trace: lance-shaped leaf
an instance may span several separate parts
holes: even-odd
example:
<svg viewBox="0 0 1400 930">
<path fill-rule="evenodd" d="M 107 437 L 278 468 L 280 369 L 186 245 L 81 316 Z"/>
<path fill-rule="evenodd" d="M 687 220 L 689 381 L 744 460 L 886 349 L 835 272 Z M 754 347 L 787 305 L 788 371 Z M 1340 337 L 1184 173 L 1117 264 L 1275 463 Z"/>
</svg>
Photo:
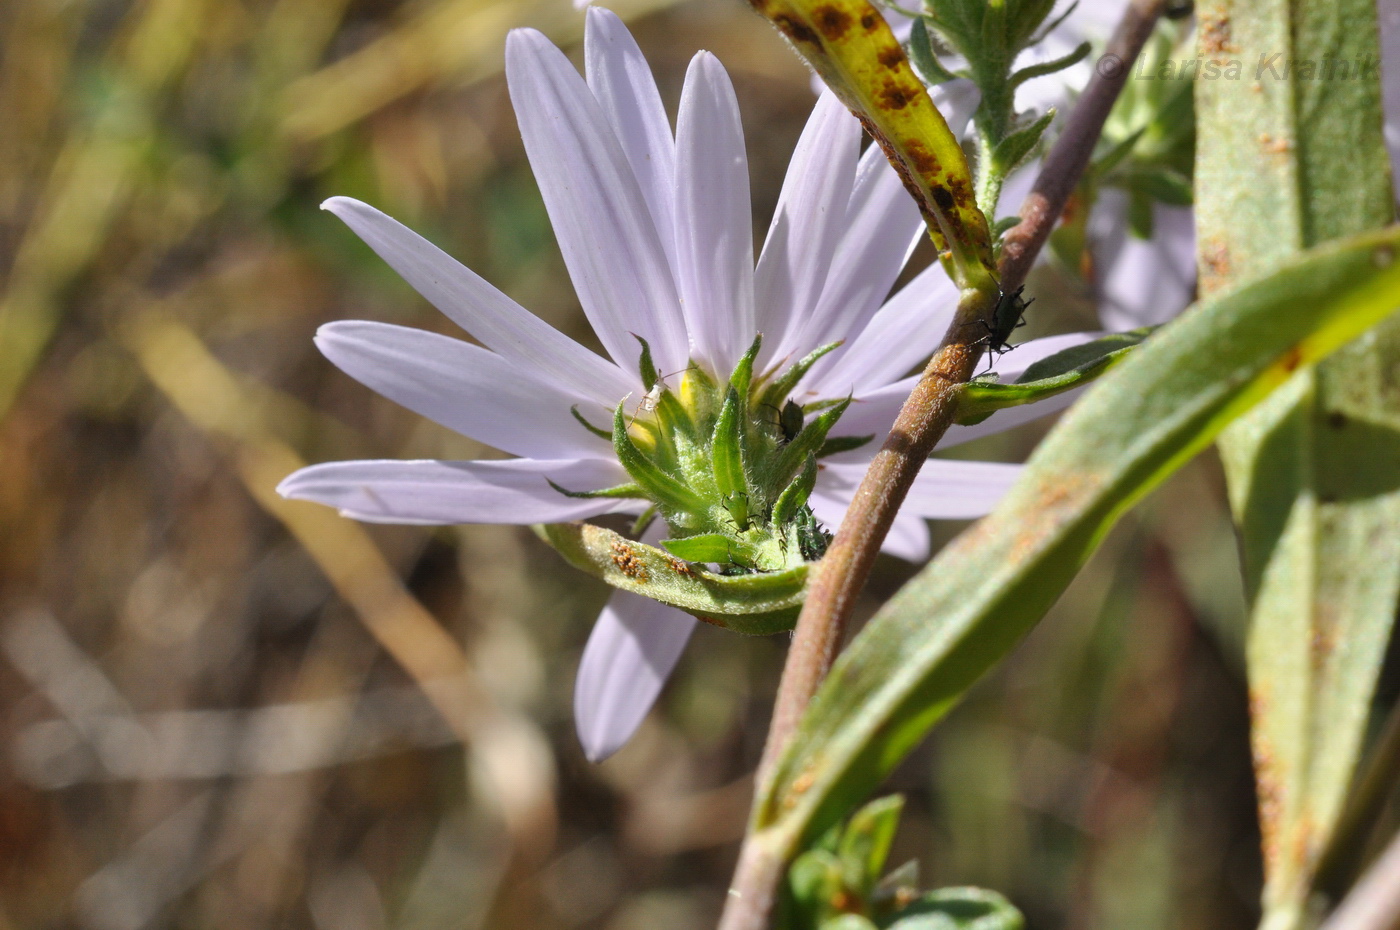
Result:
<svg viewBox="0 0 1400 930">
<path fill-rule="evenodd" d="M 802 470 L 782 492 L 773 506 L 772 521 L 777 527 L 784 527 L 795 518 L 800 508 L 807 503 L 815 484 L 818 468 L 815 456 L 810 456 Z"/>
<path fill-rule="evenodd" d="M 705 502 L 696 492 L 646 457 L 630 438 L 623 408 L 619 405 L 614 414 L 612 441 L 620 463 L 635 483 L 665 510 L 688 512 L 701 512 L 705 507 Z"/>
<path fill-rule="evenodd" d="M 1147 327 L 1135 331 L 1113 334 L 1054 354 L 1031 365 L 1015 383 L 1005 384 L 992 380 L 975 380 L 965 385 L 960 399 L 957 422 L 966 425 L 978 423 L 1000 409 L 1037 402 L 1067 391 L 1083 387 L 1126 359 L 1127 355 L 1151 332 Z"/>
<path fill-rule="evenodd" d="M 713 574 L 679 556 L 633 540 L 599 526 L 580 523 L 538 525 L 535 530 L 571 564 L 613 586 L 674 606 L 703 620 L 742 633 L 760 635 L 792 629 L 804 596 L 809 566 L 805 563 L 784 571 L 725 576 Z"/>
<path fill-rule="evenodd" d="M 986 219 L 976 203 L 972 177 L 962 148 L 910 65 L 901 46 L 880 12 L 867 0 L 749 0 L 756 10 L 770 20 L 866 127 L 885 152 L 923 212 L 931 237 L 940 251 L 951 251 L 956 279 L 961 286 L 977 285 L 994 278 L 991 240 Z"/>
<path fill-rule="evenodd" d="M 1313 370 L 1300 372 L 1287 386 L 1221 436 L 1220 448 L 1240 537 L 1251 608 L 1247 655 L 1253 742 L 1265 860 L 1264 924 L 1277 930 L 1307 926 L 1314 871 L 1333 835 L 1363 744 L 1370 706 L 1400 592 L 1400 404 L 1393 373 L 1400 364 L 1400 321 L 1391 321 Z M 1194 81 L 1199 124 L 1196 171 L 1198 239 L 1205 294 L 1268 271 L 1315 244 L 1389 223 L 1394 214 L 1377 74 L 1360 66 L 1378 61 L 1375 3 L 1370 0 L 1304 0 L 1252 3 L 1207 0 L 1197 6 L 1203 24 L 1229 22 L 1230 57 L 1258 63 L 1260 81 Z M 1205 57 L 1219 53 L 1210 44 L 1220 29 L 1202 28 Z"/>
<path fill-rule="evenodd" d="M 797 384 L 818 360 L 842 345 L 842 341 L 835 341 L 819 347 L 792 365 L 778 378 L 764 388 L 761 396 L 760 403 L 776 407 L 780 407 L 793 391 Z"/>
<path fill-rule="evenodd" d="M 741 494 L 747 495 L 748 491 L 743 458 L 743 452 L 741 400 L 731 385 L 716 422 L 711 445 L 712 468 L 716 485 L 722 497 L 727 500 Z"/>
<path fill-rule="evenodd" d="M 781 451 L 773 472 L 780 477 L 794 474 L 804 467 L 807 459 L 815 455 L 824 445 L 828 432 L 836 424 L 851 402 L 851 398 L 847 397 L 829 409 L 810 420 L 801 430 Z"/>
<path fill-rule="evenodd" d="M 1315 362 L 1400 308 L 1400 229 L 1321 248 L 1265 279 L 1200 304 L 1166 327 L 1090 390 L 1037 449 L 1021 477 L 994 513 L 962 535 L 882 608 L 838 660 L 759 794 L 752 840 L 778 859 L 791 856 L 800 841 L 827 827 L 873 788 L 978 677 L 1009 651 L 1054 602 L 1117 518 L 1150 489 L 1213 440 L 1223 426 L 1281 384 L 1300 366 Z"/>
</svg>

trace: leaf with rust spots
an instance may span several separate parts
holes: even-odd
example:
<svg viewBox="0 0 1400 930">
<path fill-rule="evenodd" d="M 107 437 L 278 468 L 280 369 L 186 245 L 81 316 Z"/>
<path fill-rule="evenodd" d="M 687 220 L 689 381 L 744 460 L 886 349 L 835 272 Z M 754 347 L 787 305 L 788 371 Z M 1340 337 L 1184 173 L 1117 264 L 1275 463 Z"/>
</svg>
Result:
<svg viewBox="0 0 1400 930">
<path fill-rule="evenodd" d="M 878 612 L 838 660 L 760 792 L 754 821 L 766 847 L 791 852 L 840 818 L 876 785 L 980 676 L 1006 655 L 1058 597 L 1119 516 L 1165 477 L 1210 443 L 1226 424 L 1265 397 L 1282 380 L 1273 374 L 1284 356 L 1295 351 L 1310 365 L 1400 308 L 1400 263 L 1376 263 L 1377 252 L 1400 244 L 1400 228 L 1316 250 L 1265 279 L 1204 302 L 1166 326 L 1093 386 L 1034 453 L 1020 479 L 994 512 L 949 546 Z"/>
<path fill-rule="evenodd" d="M 1246 654 L 1249 678 L 1257 693 L 1251 725 L 1264 838 L 1266 924 L 1279 930 L 1304 927 L 1317 864 L 1331 842 L 1362 747 L 1374 687 L 1400 595 L 1400 480 L 1392 463 L 1400 446 L 1400 399 L 1388 389 L 1386 372 L 1400 365 L 1400 323 L 1391 321 L 1314 369 L 1306 343 L 1280 359 L 1277 378 L 1287 383 L 1264 404 L 1226 431 L 1220 443 L 1252 604 Z M 1378 82 L 1374 75 L 1345 81 L 1196 81 L 1197 138 L 1196 205 L 1202 293 L 1218 293 L 1279 266 L 1307 247 L 1389 223 L 1393 213 Z M 1226 55 L 1252 62 L 1264 54 L 1299 60 L 1378 60 L 1373 0 L 1300 0 L 1290 4 L 1205 0 L 1197 4 L 1199 50 L 1203 57 Z M 1376 261 L 1392 263 L 1395 256 L 1376 253 Z"/>
<path fill-rule="evenodd" d="M 769 19 L 848 107 L 856 114 L 886 154 L 925 215 L 930 236 L 940 253 L 951 253 L 954 280 L 962 287 L 990 287 L 995 280 L 991 237 L 986 219 L 974 200 L 971 174 L 963 149 L 911 67 L 900 44 L 879 12 L 866 0 L 750 0 L 755 9 Z"/>
<path fill-rule="evenodd" d="M 678 608 L 702 620 L 737 632 L 760 635 L 791 629 L 805 594 L 809 565 L 804 564 L 787 571 L 727 576 L 713 574 L 668 552 L 622 536 L 603 527 L 581 523 L 538 525 L 536 531 L 573 565 L 619 589 L 639 594 Z"/>
</svg>

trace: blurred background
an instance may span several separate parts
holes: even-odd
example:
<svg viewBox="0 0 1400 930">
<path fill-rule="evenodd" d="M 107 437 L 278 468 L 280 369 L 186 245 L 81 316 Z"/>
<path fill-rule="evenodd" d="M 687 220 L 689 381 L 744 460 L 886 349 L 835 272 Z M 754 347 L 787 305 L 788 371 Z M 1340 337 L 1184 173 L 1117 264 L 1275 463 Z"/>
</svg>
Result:
<svg viewBox="0 0 1400 930">
<path fill-rule="evenodd" d="M 361 527 L 315 505 L 281 502 L 271 488 L 299 464 L 355 457 L 482 457 L 496 454 L 381 400 L 324 362 L 311 343 L 319 323 L 353 316 L 450 331 L 449 325 L 318 204 L 333 193 L 363 198 L 422 232 L 556 326 L 591 345 L 522 150 L 500 70 L 505 31 L 535 25 L 576 56 L 584 18 L 565 0 L 15 0 L 0 5 L 0 736 L 0 928 L 275 928 L 707 928 L 719 915 L 787 639 L 747 639 L 702 625 L 657 710 L 623 752 L 598 767 L 585 762 L 573 736 L 570 697 L 580 649 L 607 593 L 518 527 Z M 892 862 L 919 859 L 926 885 L 983 884 L 1011 896 L 1036 928 L 1241 927 L 1254 920 L 1260 879 L 1240 653 L 1242 599 L 1217 465 L 1198 460 L 1126 519 L 1044 623 L 998 672 L 982 683 L 891 780 L 910 800 Z M 715 51 L 733 74 L 746 121 L 757 231 L 766 229 L 790 151 L 813 100 L 804 68 L 740 0 L 618 0 L 674 109 L 687 60 L 699 47 Z M 1034 335 L 1095 325 L 1080 282 L 1052 268 L 1035 283 Z M 1047 426 L 1038 424 L 955 451 L 959 455 L 1019 461 Z M 915 570 L 886 559 L 868 593 L 865 616 Z"/>
</svg>

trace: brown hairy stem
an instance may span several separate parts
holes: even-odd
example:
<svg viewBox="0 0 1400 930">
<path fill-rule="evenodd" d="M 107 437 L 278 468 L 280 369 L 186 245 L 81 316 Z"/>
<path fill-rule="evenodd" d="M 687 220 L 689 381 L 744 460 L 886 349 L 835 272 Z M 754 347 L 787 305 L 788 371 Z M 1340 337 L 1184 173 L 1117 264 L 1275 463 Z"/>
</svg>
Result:
<svg viewBox="0 0 1400 930">
<path fill-rule="evenodd" d="M 961 386 L 971 379 L 984 350 L 981 321 L 989 324 L 999 295 L 981 290 L 963 291 L 954 321 L 899 414 L 888 438 L 875 456 L 828 551 L 815 572 L 794 635 L 775 702 L 773 717 L 756 781 L 763 786 L 837 654 L 858 595 L 864 587 L 882 543 L 921 466 L 956 417 Z M 1021 222 L 1005 236 L 998 268 L 1001 290 L 1011 292 L 1022 284 L 1088 164 L 1106 118 L 1165 5 L 1165 0 L 1132 0 L 1117 27 L 1093 76 L 1045 159 L 1039 176 L 1020 213 Z M 741 851 L 719 930 L 761 930 L 767 925 L 790 850 L 767 843 L 752 825 Z"/>
</svg>

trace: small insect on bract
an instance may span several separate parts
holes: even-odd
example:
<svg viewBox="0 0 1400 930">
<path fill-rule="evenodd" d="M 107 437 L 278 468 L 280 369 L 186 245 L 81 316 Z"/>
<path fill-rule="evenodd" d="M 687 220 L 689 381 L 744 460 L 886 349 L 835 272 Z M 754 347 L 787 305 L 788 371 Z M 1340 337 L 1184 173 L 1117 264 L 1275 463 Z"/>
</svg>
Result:
<svg viewBox="0 0 1400 930">
<path fill-rule="evenodd" d="M 666 375 L 659 376 L 644 395 L 628 424 L 628 429 L 642 413 L 651 413 L 655 412 L 660 402 L 663 391 L 666 389 L 665 380 L 678 374 L 691 370 L 693 365 Z"/>
<path fill-rule="evenodd" d="M 782 435 L 784 444 L 792 442 L 801 431 L 804 425 L 804 412 L 802 406 L 789 398 L 780 409 L 771 404 L 762 404 L 777 414 L 774 424 L 778 427 Z"/>
</svg>

